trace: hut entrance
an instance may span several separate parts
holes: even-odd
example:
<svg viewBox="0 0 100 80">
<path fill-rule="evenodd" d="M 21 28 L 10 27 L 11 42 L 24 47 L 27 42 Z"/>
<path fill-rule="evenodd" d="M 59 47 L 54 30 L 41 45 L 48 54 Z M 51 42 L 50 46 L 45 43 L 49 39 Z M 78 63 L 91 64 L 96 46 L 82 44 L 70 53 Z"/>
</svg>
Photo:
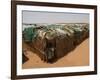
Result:
<svg viewBox="0 0 100 80">
<path fill-rule="evenodd" d="M 56 45 L 55 39 L 50 39 L 52 40 L 46 40 L 47 45 L 46 46 L 46 61 L 49 62 L 53 62 L 54 60 L 55 59 L 56 59 L 55 49 Z"/>
</svg>

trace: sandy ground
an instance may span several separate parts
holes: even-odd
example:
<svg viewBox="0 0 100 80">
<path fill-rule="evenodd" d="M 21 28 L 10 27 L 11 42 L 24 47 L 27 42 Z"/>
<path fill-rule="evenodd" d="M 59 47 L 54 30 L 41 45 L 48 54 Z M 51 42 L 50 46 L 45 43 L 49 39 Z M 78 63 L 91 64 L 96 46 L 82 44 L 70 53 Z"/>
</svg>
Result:
<svg viewBox="0 0 100 80">
<path fill-rule="evenodd" d="M 48 63 L 41 61 L 41 60 L 36 54 L 29 50 L 27 54 L 24 54 L 30 59 L 22 65 L 23 70 L 24 69 L 29 68 L 40 68 L 55 67 L 60 67 L 75 66 L 84 66 L 89 65 L 89 39 L 87 39 L 85 40 L 72 51 L 63 57 L 57 60 L 56 62 L 52 63 Z M 25 43 L 24 46 L 26 46 Z"/>
</svg>

